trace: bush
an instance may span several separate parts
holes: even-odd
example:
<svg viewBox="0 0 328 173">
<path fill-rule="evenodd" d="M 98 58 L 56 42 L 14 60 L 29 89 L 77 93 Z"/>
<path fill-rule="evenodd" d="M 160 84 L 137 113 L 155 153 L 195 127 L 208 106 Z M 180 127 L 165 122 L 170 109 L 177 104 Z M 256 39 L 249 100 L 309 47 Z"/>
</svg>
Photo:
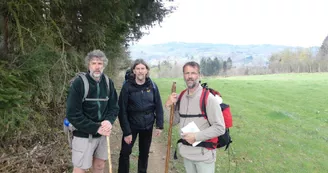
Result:
<svg viewBox="0 0 328 173">
<path fill-rule="evenodd" d="M 13 136 L 13 133 L 17 132 L 20 127 L 24 127 L 24 124 L 28 123 L 28 114 L 32 112 L 32 110 L 26 106 L 28 102 L 30 96 L 26 89 L 27 84 L 22 78 L 21 80 L 22 72 L 17 70 L 10 69 L 6 67 L 8 65 L 7 62 L 1 61 L 0 64 L 0 123 L 0 129 L 2 129 L 0 132 L 0 137 L 1 141 L 5 140 L 7 136 L 8 137 Z"/>
</svg>

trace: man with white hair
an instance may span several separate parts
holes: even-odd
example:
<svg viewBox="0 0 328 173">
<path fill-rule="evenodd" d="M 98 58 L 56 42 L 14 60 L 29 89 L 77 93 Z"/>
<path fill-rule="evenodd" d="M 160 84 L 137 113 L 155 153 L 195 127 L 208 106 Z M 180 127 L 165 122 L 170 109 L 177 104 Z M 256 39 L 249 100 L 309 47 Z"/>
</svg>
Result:
<svg viewBox="0 0 328 173">
<path fill-rule="evenodd" d="M 72 173 L 84 173 L 87 169 L 92 168 L 92 173 L 100 173 L 104 172 L 105 162 L 108 159 L 106 136 L 110 136 L 112 125 L 116 119 L 119 109 L 117 101 L 118 100 L 117 93 L 114 87 L 113 81 L 103 74 L 103 72 L 109 61 L 103 51 L 98 50 L 94 50 L 89 52 L 85 58 L 86 67 L 88 68 L 88 72 L 82 77 L 77 77 L 73 82 L 69 90 L 67 101 L 67 120 L 74 126 L 72 146 L 72 160 L 74 168 Z"/>
</svg>

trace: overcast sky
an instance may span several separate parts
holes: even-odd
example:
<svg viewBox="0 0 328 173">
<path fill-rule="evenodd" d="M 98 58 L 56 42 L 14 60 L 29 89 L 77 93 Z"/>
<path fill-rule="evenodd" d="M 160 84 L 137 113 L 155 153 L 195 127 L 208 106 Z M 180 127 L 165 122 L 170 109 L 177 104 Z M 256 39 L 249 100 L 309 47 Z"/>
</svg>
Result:
<svg viewBox="0 0 328 173">
<path fill-rule="evenodd" d="M 325 38 L 328 34 L 328 0 L 175 0 L 174 4 L 177 5 L 177 10 L 165 18 L 161 26 L 156 26 L 149 30 L 149 35 L 144 36 L 137 44 L 154 44 L 170 42 L 216 43 L 239 44 L 271 44 L 308 47 L 311 46 L 320 46 Z"/>
</svg>

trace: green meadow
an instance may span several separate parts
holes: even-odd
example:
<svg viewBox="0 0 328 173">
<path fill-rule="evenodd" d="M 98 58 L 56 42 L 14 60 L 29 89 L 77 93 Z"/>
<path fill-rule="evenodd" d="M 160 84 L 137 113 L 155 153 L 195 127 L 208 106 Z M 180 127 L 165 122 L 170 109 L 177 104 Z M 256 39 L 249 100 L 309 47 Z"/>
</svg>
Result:
<svg viewBox="0 0 328 173">
<path fill-rule="evenodd" d="M 312 74 L 287 74 L 246 76 L 222 78 L 201 78 L 202 82 L 207 82 L 211 88 L 218 90 L 222 95 L 224 102 L 230 105 L 233 116 L 233 126 L 230 131 L 233 142 L 229 150 L 219 149 L 217 155 L 216 172 L 231 172 L 252 173 L 256 172 L 261 173 L 266 172 L 315 173 L 328 172 L 328 73 L 316 73 Z M 164 104 L 171 90 L 172 82 L 177 82 L 177 94 L 186 87 L 182 78 L 170 79 L 166 78 L 154 79 L 160 90 L 162 99 Z M 171 164 L 182 172 L 183 167 L 180 156 L 177 162 L 172 159 Z M 173 132 L 172 147 L 171 151 L 175 149 L 174 145 L 178 138 L 178 129 L 175 127 Z M 168 129 L 168 121 L 165 128 Z"/>
</svg>

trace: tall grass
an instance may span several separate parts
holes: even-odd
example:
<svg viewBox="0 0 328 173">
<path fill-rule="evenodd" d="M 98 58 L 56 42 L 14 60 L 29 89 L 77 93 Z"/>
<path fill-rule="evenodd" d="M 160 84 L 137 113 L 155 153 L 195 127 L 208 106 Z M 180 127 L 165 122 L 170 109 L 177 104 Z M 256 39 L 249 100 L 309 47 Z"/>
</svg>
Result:
<svg viewBox="0 0 328 173">
<path fill-rule="evenodd" d="M 300 173 L 317 172 L 328 172 L 328 81 L 328 73 L 317 73 L 313 74 L 290 74 L 268 75 L 235 77 L 223 78 L 206 78 L 201 81 L 207 82 L 209 86 L 221 92 L 224 102 L 230 104 L 233 115 L 234 126 L 230 129 L 233 140 L 231 147 L 227 152 L 222 149 L 218 150 L 216 166 L 217 172 L 285 172 L 296 172 Z M 177 92 L 182 91 L 185 87 L 183 79 L 154 79 L 158 85 L 164 104 L 170 92 L 173 80 L 177 82 Z M 173 136 L 172 145 L 179 138 L 176 127 Z M 182 162 L 178 162 L 177 168 L 182 169 Z"/>
</svg>

